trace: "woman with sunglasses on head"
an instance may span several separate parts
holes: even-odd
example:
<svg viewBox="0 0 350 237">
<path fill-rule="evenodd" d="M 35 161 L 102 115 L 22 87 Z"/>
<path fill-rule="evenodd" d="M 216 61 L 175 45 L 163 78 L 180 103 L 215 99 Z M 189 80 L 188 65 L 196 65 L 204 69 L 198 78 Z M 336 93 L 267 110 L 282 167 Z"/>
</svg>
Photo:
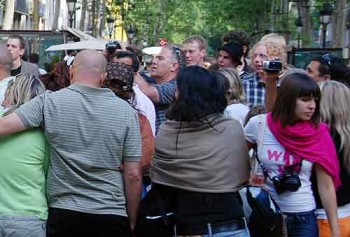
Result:
<svg viewBox="0 0 350 237">
<path fill-rule="evenodd" d="M 167 113 L 168 120 L 163 123 L 156 138 L 156 150 L 150 172 L 153 188 L 159 192 L 161 196 L 173 204 L 173 209 L 176 214 L 176 222 L 177 236 L 208 236 L 212 237 L 219 236 L 248 237 L 249 235 L 244 218 L 243 210 L 238 190 L 248 182 L 249 170 L 249 162 L 247 149 L 244 139 L 242 126 L 239 122 L 231 118 L 227 118 L 223 113 L 227 105 L 226 94 L 227 89 L 225 81 L 218 77 L 217 72 L 211 72 L 199 66 L 188 66 L 180 71 L 176 77 L 177 87 L 174 101 Z"/>
<path fill-rule="evenodd" d="M 48 209 L 46 195 L 46 178 L 49 161 L 49 147 L 43 131 L 38 128 L 25 131 L 8 136 L 0 138 L 0 232 L 2 237 L 11 236 L 18 236 L 41 237 L 46 236 L 46 222 L 48 214 Z M 6 110 L 4 116 L 10 114 L 17 108 L 45 91 L 45 87 L 39 79 L 33 76 L 19 74 L 13 80 L 9 82 L 4 101 L 2 103 Z"/>
<path fill-rule="evenodd" d="M 340 166 L 340 178 L 343 185 L 336 191 L 337 198 L 340 235 L 342 237 L 346 237 L 350 236 L 350 185 L 349 187 L 350 179 L 350 118 L 350 89 L 345 85 L 336 81 L 326 81 L 321 85 L 322 97 L 320 103 L 321 118 L 330 128 L 332 137 L 336 148 Z M 324 209 L 323 208 L 321 201 L 318 195 L 316 195 L 317 213 L 320 234 L 319 237 L 330 237 L 330 226 Z"/>
<path fill-rule="evenodd" d="M 257 145 L 258 157 L 262 164 L 266 179 L 265 186 L 274 198 L 286 216 L 287 231 L 289 237 L 318 237 L 318 227 L 315 212 L 316 206 L 310 178 L 313 168 L 316 172 L 319 194 L 331 227 L 331 237 L 339 236 L 337 219 L 335 190 L 340 184 L 339 175 L 339 167 L 335 149 L 327 125 L 320 122 L 320 110 L 319 101 L 321 94 L 319 87 L 309 76 L 303 74 L 296 73 L 286 76 L 277 93 L 277 98 L 271 113 L 264 116 L 251 118 L 245 128 L 246 139 L 250 148 Z"/>
</svg>

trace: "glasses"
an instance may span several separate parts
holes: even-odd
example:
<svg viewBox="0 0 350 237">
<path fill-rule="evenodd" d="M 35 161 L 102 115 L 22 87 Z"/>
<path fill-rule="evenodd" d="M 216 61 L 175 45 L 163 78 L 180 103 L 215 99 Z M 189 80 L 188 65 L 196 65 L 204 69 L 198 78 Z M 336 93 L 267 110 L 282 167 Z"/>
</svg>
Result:
<svg viewBox="0 0 350 237">
<path fill-rule="evenodd" d="M 181 51 L 179 47 L 175 46 L 172 47 L 173 53 L 176 57 L 179 63 L 180 63 L 181 57 Z"/>
<path fill-rule="evenodd" d="M 327 54 L 322 55 L 322 57 L 321 57 L 324 62 L 329 66 L 331 66 L 332 55 L 331 57 L 331 55 L 327 53 Z"/>
</svg>

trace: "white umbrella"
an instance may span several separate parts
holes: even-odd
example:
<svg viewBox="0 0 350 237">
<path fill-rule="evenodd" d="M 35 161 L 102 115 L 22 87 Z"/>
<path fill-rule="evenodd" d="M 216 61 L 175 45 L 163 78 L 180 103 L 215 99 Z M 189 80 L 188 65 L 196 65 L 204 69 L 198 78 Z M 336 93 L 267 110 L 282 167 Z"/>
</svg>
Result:
<svg viewBox="0 0 350 237">
<path fill-rule="evenodd" d="M 104 50 L 105 48 L 105 46 L 108 42 L 108 40 L 102 39 L 89 39 L 91 40 L 87 40 L 76 42 L 67 43 L 65 44 L 53 45 L 46 49 L 45 51 L 51 51 L 70 50 L 76 50 L 89 49 Z"/>
<path fill-rule="evenodd" d="M 151 55 L 155 55 L 159 54 L 162 48 L 163 47 L 154 46 L 152 47 L 147 47 L 142 50 L 143 53 L 146 54 Z"/>
</svg>

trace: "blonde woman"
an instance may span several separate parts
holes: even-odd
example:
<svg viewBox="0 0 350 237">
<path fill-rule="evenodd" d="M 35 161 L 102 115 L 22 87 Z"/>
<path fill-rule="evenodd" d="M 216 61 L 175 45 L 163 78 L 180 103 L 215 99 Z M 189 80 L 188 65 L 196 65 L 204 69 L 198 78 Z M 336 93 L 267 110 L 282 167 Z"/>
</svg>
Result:
<svg viewBox="0 0 350 237">
<path fill-rule="evenodd" d="M 224 76 L 224 79 L 227 79 L 228 84 L 228 89 L 226 93 L 226 97 L 227 99 L 228 105 L 225 110 L 224 113 L 227 117 L 233 118 L 239 121 L 242 125 L 243 126 L 246 116 L 249 110 L 249 108 L 245 103 L 245 95 L 243 91 L 241 81 L 236 70 L 229 68 L 224 68 L 217 71 Z"/>
<path fill-rule="evenodd" d="M 350 236 L 350 185 L 349 187 L 350 179 L 350 102 L 350 89 L 343 84 L 336 81 L 328 81 L 323 83 L 322 88 L 322 96 L 320 104 L 321 119 L 330 127 L 333 140 L 336 148 L 340 166 L 340 175 L 342 186 L 337 191 L 336 196 L 337 194 L 338 214 L 339 220 L 338 220 L 340 231 L 340 236 L 345 237 Z M 320 237 L 330 237 L 329 224 L 319 199 L 316 194 L 317 214 Z"/>
<path fill-rule="evenodd" d="M 48 146 L 43 131 L 39 129 L 32 129 L 26 131 L 0 138 L 0 232 L 2 237 L 11 236 L 19 236 L 40 237 L 46 235 L 46 222 L 48 214 L 48 210 L 46 196 L 46 176 L 48 164 Z M 36 77 L 19 74 L 15 79 L 9 82 L 7 90 L 5 94 L 5 98 L 2 104 L 6 109 L 5 115 L 12 113 L 16 108 L 44 92 L 45 88 L 41 81 Z"/>
</svg>

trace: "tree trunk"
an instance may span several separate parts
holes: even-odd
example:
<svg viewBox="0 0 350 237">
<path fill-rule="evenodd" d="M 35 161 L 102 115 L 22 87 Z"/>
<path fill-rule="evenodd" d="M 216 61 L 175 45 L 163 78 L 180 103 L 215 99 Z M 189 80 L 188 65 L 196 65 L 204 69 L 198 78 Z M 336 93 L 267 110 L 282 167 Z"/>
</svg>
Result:
<svg viewBox="0 0 350 237">
<path fill-rule="evenodd" d="M 344 40 L 345 36 L 344 33 L 346 32 L 346 28 L 345 24 L 346 20 L 345 21 L 346 11 L 346 0 L 337 0 L 336 3 L 336 7 L 331 17 L 332 31 L 331 47 L 340 48 L 345 46 Z"/>
<path fill-rule="evenodd" d="M 13 20 L 14 16 L 14 12 L 15 2 L 14 0 L 6 0 L 6 5 L 4 18 L 3 25 L 2 29 L 5 30 L 11 30 L 12 28 Z"/>
<path fill-rule="evenodd" d="M 85 21 L 87 10 L 87 6 L 89 1 L 85 0 L 85 1 L 83 0 L 82 3 L 82 8 L 80 21 L 79 28 L 82 31 L 86 30 L 85 29 Z"/>
<path fill-rule="evenodd" d="M 58 22 L 60 11 L 61 6 L 60 3 L 62 1 L 58 0 L 55 0 L 54 17 L 52 25 L 52 28 L 53 30 L 58 29 Z"/>
<path fill-rule="evenodd" d="M 94 0 L 95 4 L 95 6 L 94 10 L 95 16 L 93 20 L 94 21 L 93 36 L 96 37 L 98 36 L 99 32 L 100 13 L 100 2 L 101 4 L 100 0 Z"/>
<path fill-rule="evenodd" d="M 303 0 L 299 2 L 297 2 L 297 3 L 299 14 L 301 18 L 303 24 L 302 43 L 302 47 L 310 47 L 314 41 L 314 30 L 312 24 L 312 20 L 310 12 L 309 0 Z"/>
<path fill-rule="evenodd" d="M 34 0 L 33 3 L 34 3 L 33 6 L 33 19 L 32 24 L 33 30 L 39 30 L 39 0 Z"/>
<path fill-rule="evenodd" d="M 105 25 L 105 21 L 106 5 L 106 0 L 102 0 L 102 3 L 100 15 L 102 17 L 98 18 L 100 19 L 99 36 L 100 37 L 102 37 L 103 33 L 104 35 Z"/>
</svg>

